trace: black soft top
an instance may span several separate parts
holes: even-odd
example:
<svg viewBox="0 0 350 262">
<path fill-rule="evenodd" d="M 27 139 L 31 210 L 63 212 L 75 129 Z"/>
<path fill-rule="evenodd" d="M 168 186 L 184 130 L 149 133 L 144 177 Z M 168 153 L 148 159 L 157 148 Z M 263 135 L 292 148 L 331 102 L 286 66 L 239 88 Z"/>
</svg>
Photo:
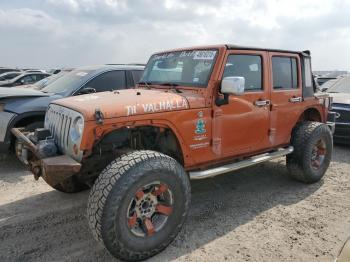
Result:
<svg viewBox="0 0 350 262">
<path fill-rule="evenodd" d="M 293 53 L 298 54 L 304 56 L 310 56 L 311 52 L 309 50 L 301 51 L 295 51 L 279 49 L 275 49 L 258 47 L 254 47 L 235 45 L 229 44 L 225 46 L 227 46 L 227 49 L 231 49 L 248 50 L 252 50 L 267 51 L 276 52 L 289 53 Z"/>
</svg>

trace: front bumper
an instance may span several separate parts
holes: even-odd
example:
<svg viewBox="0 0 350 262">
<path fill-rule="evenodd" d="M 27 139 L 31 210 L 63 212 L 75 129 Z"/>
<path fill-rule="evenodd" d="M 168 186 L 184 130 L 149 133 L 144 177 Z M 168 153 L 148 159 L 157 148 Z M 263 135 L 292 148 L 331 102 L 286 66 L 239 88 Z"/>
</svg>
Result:
<svg viewBox="0 0 350 262">
<path fill-rule="evenodd" d="M 337 114 L 338 113 L 330 111 L 328 114 L 327 123 L 327 124 L 330 129 L 333 135 L 335 132 L 336 126 L 336 122 Z"/>
<path fill-rule="evenodd" d="M 81 164 L 67 155 L 59 155 L 51 157 L 43 157 L 38 148 L 28 137 L 30 133 L 25 131 L 24 129 L 12 128 L 11 131 L 14 136 L 17 137 L 18 141 L 16 148 L 16 155 L 21 162 L 26 165 L 33 174 L 36 179 L 37 179 L 41 176 L 49 185 L 54 186 L 62 182 L 77 173 L 81 170 Z"/>
<path fill-rule="evenodd" d="M 334 141 L 338 143 L 350 144 L 350 123 L 343 123 L 337 122 L 336 125 L 336 130 L 334 134 Z"/>
<path fill-rule="evenodd" d="M 18 115 L 13 113 L 2 111 L 4 112 L 0 112 L 0 153 L 8 153 L 8 151 L 10 148 L 11 142 L 9 134 L 9 130 L 8 130 L 11 125 L 12 120 Z"/>
</svg>

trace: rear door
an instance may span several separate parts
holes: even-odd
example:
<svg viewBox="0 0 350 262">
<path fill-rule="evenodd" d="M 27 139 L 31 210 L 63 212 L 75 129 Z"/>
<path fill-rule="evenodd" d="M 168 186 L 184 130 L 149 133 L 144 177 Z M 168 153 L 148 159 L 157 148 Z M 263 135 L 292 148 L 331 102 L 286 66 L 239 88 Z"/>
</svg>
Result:
<svg viewBox="0 0 350 262">
<path fill-rule="evenodd" d="M 291 130 L 292 130 L 300 115 L 302 96 L 302 80 L 301 73 L 300 58 L 298 54 L 294 54 L 274 52 L 269 52 L 271 73 L 270 72 L 271 82 L 271 105 L 270 128 L 269 134 L 271 143 L 274 146 L 288 144 L 290 140 Z"/>
</svg>

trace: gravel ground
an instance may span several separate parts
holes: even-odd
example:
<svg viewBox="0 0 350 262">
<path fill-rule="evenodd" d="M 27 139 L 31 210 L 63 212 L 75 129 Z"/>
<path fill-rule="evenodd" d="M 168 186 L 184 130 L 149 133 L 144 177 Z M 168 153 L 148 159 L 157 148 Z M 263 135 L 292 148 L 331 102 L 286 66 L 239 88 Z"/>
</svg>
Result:
<svg viewBox="0 0 350 262">
<path fill-rule="evenodd" d="M 234 261 L 334 261 L 345 240 L 350 236 L 350 147 L 336 146 L 332 164 L 323 180 L 313 185 L 303 185 L 287 178 L 284 158 L 230 174 L 192 183 L 192 204 L 189 216 L 182 231 L 176 239 L 165 251 L 149 261 Z M 54 191 L 41 180 L 37 181 L 12 157 L 0 163 L 0 261 L 115 261 L 105 249 L 97 244 L 90 233 L 85 215 L 88 191 L 71 195 Z"/>
</svg>

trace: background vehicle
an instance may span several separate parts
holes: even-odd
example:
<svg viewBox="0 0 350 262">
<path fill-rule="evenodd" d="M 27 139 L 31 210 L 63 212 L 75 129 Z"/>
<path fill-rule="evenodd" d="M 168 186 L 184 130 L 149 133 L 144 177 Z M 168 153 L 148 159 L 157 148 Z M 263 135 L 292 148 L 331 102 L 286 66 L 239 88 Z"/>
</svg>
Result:
<svg viewBox="0 0 350 262">
<path fill-rule="evenodd" d="M 0 74 L 2 74 L 7 72 L 22 71 L 20 69 L 12 68 L 0 67 Z"/>
<path fill-rule="evenodd" d="M 332 111 L 337 113 L 338 117 L 336 120 L 336 126 L 334 136 L 334 141 L 338 143 L 343 143 L 350 144 L 350 76 L 347 76 L 340 79 L 331 86 L 327 91 L 333 99 Z"/>
<path fill-rule="evenodd" d="M 0 75 L 0 81 L 4 81 L 12 79 L 15 77 L 21 75 L 19 74 L 23 74 L 19 71 L 12 71 L 8 72 L 5 73 L 1 74 Z"/>
<path fill-rule="evenodd" d="M 35 83 L 30 85 L 25 85 L 19 87 L 23 88 L 31 88 L 36 90 L 40 90 L 44 88 L 45 87 L 58 79 L 63 76 L 67 73 L 73 70 L 69 69 L 65 69 L 67 70 L 61 70 L 61 72 L 56 74 L 53 74 L 48 77 L 41 80 Z"/>
<path fill-rule="evenodd" d="M 95 66 L 83 67 L 72 71 L 64 75 L 51 83 L 40 91 L 38 90 L 19 88 L 0 88 L 0 152 L 6 153 L 10 147 L 14 142 L 13 137 L 10 132 L 11 127 L 24 126 L 30 130 L 43 126 L 45 113 L 50 102 L 57 99 L 69 96 L 75 96 L 88 93 L 100 92 L 110 90 L 116 90 L 134 87 L 139 78 L 142 73 L 144 67 L 136 66 L 103 66 Z"/>
<path fill-rule="evenodd" d="M 49 76 L 50 76 L 50 74 L 44 73 L 31 73 L 25 72 L 14 78 L 6 81 L 0 81 L 0 87 L 13 87 L 23 85 L 33 84 L 34 83 Z"/>
<path fill-rule="evenodd" d="M 47 73 L 52 74 L 50 73 L 45 71 L 47 70 L 37 69 L 28 69 L 26 70 L 25 71 L 25 72 L 30 73 Z"/>
<path fill-rule="evenodd" d="M 57 100 L 50 104 L 45 119 L 45 129 L 37 129 L 34 134 L 18 127 L 11 130 L 19 140 L 16 149 L 17 157 L 29 167 L 36 178 L 42 177 L 51 187 L 64 192 L 76 192 L 92 186 L 88 203 L 89 224 L 95 238 L 106 247 L 113 256 L 126 260 L 139 260 L 147 258 L 163 250 L 176 236 L 183 224 L 190 205 L 190 179 L 204 179 L 283 156 L 287 156 L 287 167 L 292 178 L 305 183 L 314 183 L 322 178 L 330 163 L 332 152 L 332 133 L 334 122 L 325 125 L 331 100 L 327 94 L 316 94 L 311 71 L 311 59 L 309 51 L 297 52 L 226 45 L 174 50 L 155 54 L 150 59 L 137 89 L 121 90 L 117 92 L 107 92 Z"/>
<path fill-rule="evenodd" d="M 330 80 L 335 80 L 338 78 L 336 77 L 318 77 L 317 76 L 316 81 L 319 86 L 321 86 Z"/>
</svg>

